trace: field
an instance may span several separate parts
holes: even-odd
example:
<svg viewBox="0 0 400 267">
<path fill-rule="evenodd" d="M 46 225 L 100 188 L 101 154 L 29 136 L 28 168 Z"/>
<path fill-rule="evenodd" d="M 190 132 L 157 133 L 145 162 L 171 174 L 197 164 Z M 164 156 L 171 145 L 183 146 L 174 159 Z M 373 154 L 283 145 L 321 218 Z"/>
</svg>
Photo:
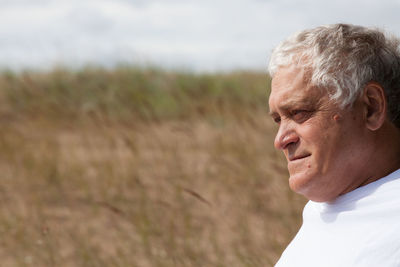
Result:
<svg viewBox="0 0 400 267">
<path fill-rule="evenodd" d="M 206 267 L 273 266 L 301 223 L 301 211 L 306 200 L 288 190 L 286 164 L 280 152 L 273 150 L 273 140 L 276 129 L 268 115 L 269 79 L 265 73 L 242 72 L 207 74 L 195 74 L 182 71 L 166 71 L 155 68 L 138 68 L 130 66 L 122 66 L 111 70 L 92 68 L 77 70 L 56 69 L 46 73 L 27 72 L 15 73 L 3 71 L 0 75 L 0 180 L 0 266 L 127 266 L 148 267 L 193 266 Z"/>
</svg>

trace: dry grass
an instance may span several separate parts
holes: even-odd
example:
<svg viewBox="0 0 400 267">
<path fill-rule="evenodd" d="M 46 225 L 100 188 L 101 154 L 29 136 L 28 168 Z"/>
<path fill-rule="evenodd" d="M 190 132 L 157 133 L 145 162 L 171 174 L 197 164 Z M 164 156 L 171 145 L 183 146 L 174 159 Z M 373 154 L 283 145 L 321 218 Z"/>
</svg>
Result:
<svg viewBox="0 0 400 267">
<path fill-rule="evenodd" d="M 45 74 L 18 74 L 6 73 L 1 76 L 0 111 L 0 171 L 1 175 L 0 194 L 0 252 L 1 266 L 186 266 L 272 266 L 299 226 L 304 199 L 293 194 L 287 187 L 287 176 L 284 158 L 271 147 L 275 128 L 266 114 L 268 77 L 255 73 L 237 73 L 222 75 L 201 75 L 123 68 L 111 71 L 99 70 L 86 70 L 78 72 L 59 70 Z"/>
</svg>

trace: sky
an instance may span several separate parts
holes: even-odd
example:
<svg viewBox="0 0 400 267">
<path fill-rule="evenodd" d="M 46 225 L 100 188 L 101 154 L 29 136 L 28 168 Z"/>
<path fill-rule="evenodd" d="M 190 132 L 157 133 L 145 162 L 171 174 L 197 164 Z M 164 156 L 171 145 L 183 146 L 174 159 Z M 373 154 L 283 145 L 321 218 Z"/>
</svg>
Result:
<svg viewBox="0 0 400 267">
<path fill-rule="evenodd" d="M 0 67 L 14 70 L 29 69 L 46 69 L 56 66 L 80 67 L 88 65 L 96 65 L 111 67 L 120 64 L 151 65 L 174 69 L 188 69 L 194 71 L 226 71 L 238 69 L 265 70 L 272 50 L 280 41 L 297 31 L 325 24 L 338 23 L 348 23 L 379 27 L 400 37 L 400 0 L 328 0 L 155 0 L 0 0 Z"/>
</svg>

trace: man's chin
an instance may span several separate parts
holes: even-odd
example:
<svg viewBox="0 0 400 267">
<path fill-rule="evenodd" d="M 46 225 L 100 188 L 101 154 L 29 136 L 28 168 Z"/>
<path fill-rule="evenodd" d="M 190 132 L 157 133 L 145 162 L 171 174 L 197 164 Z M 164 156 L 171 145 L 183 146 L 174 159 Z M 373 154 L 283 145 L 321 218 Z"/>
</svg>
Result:
<svg viewBox="0 0 400 267">
<path fill-rule="evenodd" d="M 317 202 L 327 202 L 331 201 L 337 196 L 333 194 L 333 191 L 327 190 L 326 191 L 327 187 L 320 188 L 322 186 L 315 182 L 315 177 L 310 175 L 300 174 L 296 174 L 294 175 L 290 175 L 289 180 L 289 186 L 291 190 L 297 193 L 302 195 L 308 199 Z M 325 190 L 320 190 L 324 188 Z"/>
<path fill-rule="evenodd" d="M 308 175 L 304 173 L 298 173 L 294 174 L 291 174 L 289 178 L 289 186 L 291 190 L 299 194 L 301 194 L 307 197 L 308 199 L 307 195 L 311 192 L 309 192 L 311 188 L 312 176 Z"/>
</svg>

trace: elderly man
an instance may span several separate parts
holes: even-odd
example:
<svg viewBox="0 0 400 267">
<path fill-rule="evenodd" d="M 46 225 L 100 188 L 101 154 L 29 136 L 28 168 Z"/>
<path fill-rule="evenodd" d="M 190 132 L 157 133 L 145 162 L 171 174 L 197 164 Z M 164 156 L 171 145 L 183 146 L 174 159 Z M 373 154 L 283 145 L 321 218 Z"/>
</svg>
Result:
<svg viewBox="0 0 400 267">
<path fill-rule="evenodd" d="M 274 144 L 277 149 L 282 150 L 288 162 L 289 184 L 292 190 L 303 195 L 310 200 L 303 210 L 303 224 L 297 234 L 282 255 L 276 266 L 338 267 L 349 266 L 400 266 L 400 59 L 399 40 L 374 29 L 351 25 L 338 24 L 319 27 L 301 32 L 283 42 L 274 50 L 270 60 L 269 69 L 272 79 L 272 87 L 269 99 L 270 114 L 279 127 Z"/>
</svg>

